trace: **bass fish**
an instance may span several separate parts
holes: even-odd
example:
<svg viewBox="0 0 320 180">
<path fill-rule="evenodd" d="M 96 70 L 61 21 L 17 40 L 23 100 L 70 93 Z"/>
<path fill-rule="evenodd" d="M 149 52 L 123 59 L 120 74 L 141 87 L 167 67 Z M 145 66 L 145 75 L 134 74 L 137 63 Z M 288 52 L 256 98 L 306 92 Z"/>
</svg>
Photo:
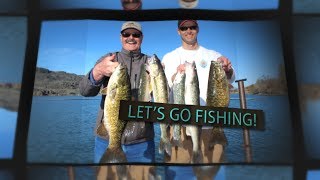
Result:
<svg viewBox="0 0 320 180">
<path fill-rule="evenodd" d="M 139 84 L 138 97 L 138 101 L 147 102 L 149 102 L 151 100 L 151 96 L 152 88 L 150 82 L 150 76 L 147 70 L 146 64 L 142 64 L 141 67 Z"/>
<path fill-rule="evenodd" d="M 103 123 L 105 127 L 109 133 L 109 144 L 107 149 L 101 158 L 100 163 L 108 163 L 127 162 L 126 156 L 121 146 L 121 138 L 127 123 L 127 121 L 119 119 L 119 115 L 120 103 L 121 100 L 130 100 L 131 96 L 131 92 L 130 79 L 127 70 L 126 66 L 120 63 L 110 77 L 108 84 L 106 88 L 102 90 L 102 93 L 106 93 L 106 96 L 104 106 L 104 116 Z"/>
<path fill-rule="evenodd" d="M 185 104 L 188 105 L 198 105 L 200 104 L 200 100 L 199 96 L 200 92 L 199 87 L 199 82 L 196 67 L 195 62 L 191 63 L 186 62 L 185 65 L 185 71 L 186 75 L 185 84 L 185 96 L 184 94 L 185 100 Z M 192 154 L 191 163 L 200 163 L 201 159 L 200 140 L 200 138 L 201 126 L 193 125 L 187 125 L 186 128 L 186 134 L 191 137 L 193 145 L 193 149 Z"/>
<path fill-rule="evenodd" d="M 207 101 L 206 99 L 207 106 L 220 107 L 227 107 L 229 104 L 230 99 L 229 90 L 229 85 L 226 74 L 222 67 L 222 63 L 215 61 L 211 61 L 208 83 L 207 96 Z M 221 127 L 213 127 L 212 133 L 212 137 L 210 141 L 209 146 L 211 148 L 213 148 L 215 144 L 222 144 L 223 146 L 227 145 L 227 140 L 223 130 Z"/>
<path fill-rule="evenodd" d="M 185 104 L 185 84 L 186 74 L 183 72 L 178 72 L 175 77 L 172 88 L 173 98 L 173 104 Z M 173 128 L 172 145 L 177 147 L 177 146 L 181 147 L 182 146 L 181 137 L 181 124 L 175 124 L 174 123 Z"/>
<path fill-rule="evenodd" d="M 161 103 L 168 103 L 169 95 L 168 90 L 168 85 L 164 71 L 160 61 L 156 55 L 154 55 L 148 59 L 148 68 L 150 76 L 150 80 L 152 89 L 152 93 L 154 101 L 154 102 Z M 169 156 L 171 157 L 171 145 L 168 134 L 167 133 L 167 124 L 163 123 L 160 123 L 161 135 L 159 147 L 159 152 L 162 154 L 164 152 Z"/>
</svg>

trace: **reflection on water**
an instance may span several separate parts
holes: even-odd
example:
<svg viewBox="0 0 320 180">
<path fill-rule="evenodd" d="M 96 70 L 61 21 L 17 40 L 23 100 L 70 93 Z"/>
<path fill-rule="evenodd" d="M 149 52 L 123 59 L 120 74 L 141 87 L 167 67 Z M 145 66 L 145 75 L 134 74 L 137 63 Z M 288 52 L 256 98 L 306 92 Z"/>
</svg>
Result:
<svg viewBox="0 0 320 180">
<path fill-rule="evenodd" d="M 201 176 L 197 179 L 208 179 L 223 180 L 228 179 L 232 180 L 236 179 L 255 180 L 257 179 L 262 180 L 289 180 L 293 179 L 292 171 L 292 167 L 286 166 L 255 166 L 225 165 L 223 166 L 199 166 L 199 168 L 207 169 L 209 175 L 211 172 L 212 176 L 206 178 Z M 96 179 L 97 168 L 105 167 L 107 179 L 118 179 L 119 176 L 116 170 L 116 166 L 106 166 L 96 167 L 98 166 L 73 167 L 73 175 L 72 177 L 68 171 L 68 167 L 62 166 L 34 166 L 26 168 L 28 174 L 27 179 L 34 180 L 40 180 L 44 179 L 51 180 L 51 179 L 68 180 L 76 179 L 77 180 Z M 196 178 L 192 176 L 193 166 L 154 166 L 132 165 L 127 165 L 128 173 L 126 176 L 128 180 L 135 179 L 139 180 L 142 179 L 148 180 L 149 179 L 180 179 L 187 180 Z M 165 169 L 159 173 L 158 169 Z M 316 173 L 312 173 L 313 176 Z"/>
<path fill-rule="evenodd" d="M 92 9 L 90 8 L 99 9 L 112 9 L 116 10 L 120 9 L 124 9 L 122 5 L 122 1 L 133 2 L 137 1 L 141 1 L 143 3 L 143 7 L 139 7 L 144 10 L 153 9 L 169 9 L 186 8 L 203 9 L 226 10 L 247 10 L 270 9 L 278 9 L 278 0 L 270 0 L 261 2 L 261 0 L 225 0 L 221 1 L 205 0 L 121 0 L 109 1 L 87 0 L 80 0 L 82 1 L 74 0 L 67 0 L 69 1 L 61 0 L 41 0 L 40 3 L 42 9 L 70 9 L 87 8 Z M 185 5 L 181 5 L 181 2 L 187 4 Z M 194 4 L 190 2 L 196 3 Z"/>
<path fill-rule="evenodd" d="M 0 108 L 0 159 L 11 159 L 13 156 L 14 144 L 16 128 L 17 118 L 17 112 L 8 111 L 8 110 Z"/>
<path fill-rule="evenodd" d="M 302 121 L 305 145 L 306 152 L 308 157 L 311 158 L 316 159 L 320 159 L 320 144 L 319 139 L 320 135 L 319 126 L 320 128 L 320 123 L 319 119 L 320 115 L 319 108 L 320 110 L 320 100 L 316 101 L 307 101 L 306 104 L 306 109 L 305 111 L 301 111 L 302 113 Z"/>
<path fill-rule="evenodd" d="M 3 180 L 13 180 L 14 179 L 14 175 L 13 171 L 12 171 L 8 169 L 0 169 L 0 179 Z"/>
<path fill-rule="evenodd" d="M 299 92 L 299 98 L 300 106 L 302 114 L 304 114 L 306 110 L 306 105 L 309 101 L 310 102 L 320 101 L 320 84 L 312 83 L 314 84 L 307 84 L 303 83 L 305 84 L 301 84 L 298 86 Z"/>
<path fill-rule="evenodd" d="M 121 3 L 123 10 L 138 10 L 142 9 L 142 1 L 140 0 L 120 0 L 121 2 Z"/>
</svg>

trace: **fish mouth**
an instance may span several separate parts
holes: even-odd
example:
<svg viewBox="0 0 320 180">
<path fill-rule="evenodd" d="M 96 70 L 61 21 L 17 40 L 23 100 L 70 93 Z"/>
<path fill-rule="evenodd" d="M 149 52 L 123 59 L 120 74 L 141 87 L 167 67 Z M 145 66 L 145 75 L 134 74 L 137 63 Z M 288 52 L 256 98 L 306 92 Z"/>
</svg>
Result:
<svg viewBox="0 0 320 180">
<path fill-rule="evenodd" d="M 148 65 L 152 64 L 156 64 L 158 60 L 158 58 L 155 54 L 149 58 L 148 59 L 147 63 L 148 61 Z"/>
</svg>

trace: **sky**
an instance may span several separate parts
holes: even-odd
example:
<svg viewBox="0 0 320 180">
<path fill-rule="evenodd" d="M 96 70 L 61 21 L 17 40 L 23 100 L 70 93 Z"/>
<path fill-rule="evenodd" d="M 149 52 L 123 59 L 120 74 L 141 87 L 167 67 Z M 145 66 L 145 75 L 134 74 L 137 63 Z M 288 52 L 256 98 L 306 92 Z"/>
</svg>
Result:
<svg viewBox="0 0 320 180">
<path fill-rule="evenodd" d="M 318 0 L 292 0 L 293 2 L 293 12 L 296 13 L 320 13 L 320 1 Z"/>
<path fill-rule="evenodd" d="M 0 12 L 21 12 L 25 11 L 25 10 L 27 7 L 27 0 L 1 0 L 0 3 Z"/>
<path fill-rule="evenodd" d="M 196 9 L 204 9 L 227 10 L 240 10 L 261 9 L 274 9 L 278 8 L 278 0 L 222 0 L 199 0 Z M 122 9 L 121 0 L 110 0 L 106 1 L 96 0 L 82 0 L 80 4 L 78 0 L 54 0 L 56 1 L 48 0 L 40 0 L 41 4 L 41 7 L 46 8 L 58 9 L 79 8 L 86 8 L 109 9 L 113 9 L 118 10 Z M 177 0 L 142 0 L 142 9 L 167 9 L 180 8 L 179 1 Z"/>
<path fill-rule="evenodd" d="M 309 170 L 307 173 L 307 178 L 305 179 L 309 180 L 313 180 L 320 179 L 320 170 Z"/>
<path fill-rule="evenodd" d="M 27 41 L 27 18 L 21 17 L 0 17 L 0 55 L 1 59 L 0 76 L 0 83 L 10 82 L 15 83 L 21 83 L 22 78 L 22 74 L 24 62 L 26 45 Z"/>
<path fill-rule="evenodd" d="M 319 69 L 320 65 L 320 45 L 319 47 L 320 39 L 320 17 L 294 17 L 293 21 L 294 29 L 294 53 L 296 70 L 297 78 L 298 83 L 315 83 L 320 84 L 320 73 Z"/>
<path fill-rule="evenodd" d="M 198 35 L 199 44 L 206 48 L 219 52 L 230 59 L 236 72 L 236 79 L 248 78 L 244 86 L 255 83 L 257 79 L 263 76 L 274 77 L 278 76 L 278 69 L 279 65 L 284 63 L 283 59 L 281 38 L 279 24 L 274 21 L 225 22 L 221 21 L 210 21 L 198 20 L 200 31 Z M 37 66 L 49 69 L 55 71 L 64 71 L 81 75 L 86 74 L 100 57 L 107 53 L 121 50 L 120 35 L 120 29 L 123 21 L 97 20 L 70 20 L 66 21 L 46 21 L 42 23 L 41 33 L 38 56 Z M 181 39 L 177 32 L 177 21 L 146 21 L 141 23 L 143 29 L 144 37 L 142 47 L 142 52 L 149 55 L 155 54 L 161 59 L 167 53 L 181 46 Z"/>
</svg>

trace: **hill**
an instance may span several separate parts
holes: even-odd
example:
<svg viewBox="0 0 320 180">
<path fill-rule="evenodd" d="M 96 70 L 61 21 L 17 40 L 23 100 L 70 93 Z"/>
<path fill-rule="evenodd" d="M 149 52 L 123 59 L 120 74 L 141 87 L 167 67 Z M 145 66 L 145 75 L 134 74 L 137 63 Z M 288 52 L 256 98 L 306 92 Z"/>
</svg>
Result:
<svg viewBox="0 0 320 180">
<path fill-rule="evenodd" d="M 250 85 L 245 87 L 245 90 L 246 94 L 250 94 L 267 95 L 282 95 L 287 94 L 287 87 L 285 74 L 285 70 L 284 65 L 279 65 L 278 70 L 278 76 L 274 78 L 264 76 L 258 79 L 255 84 Z M 238 93 L 238 89 L 233 89 L 232 88 L 231 93 Z"/>
<path fill-rule="evenodd" d="M 20 96 L 20 89 L 21 85 L 20 84 L 8 83 L 1 83 L 0 86 L 0 107 L 11 111 L 18 111 L 19 100 Z"/>
<path fill-rule="evenodd" d="M 70 73 L 67 73 L 63 71 L 51 71 L 47 69 L 43 68 L 37 68 L 36 70 L 33 95 L 36 96 L 55 96 L 76 95 L 80 95 L 79 90 L 79 83 L 80 81 L 83 77 L 83 75 L 78 75 Z"/>
</svg>

